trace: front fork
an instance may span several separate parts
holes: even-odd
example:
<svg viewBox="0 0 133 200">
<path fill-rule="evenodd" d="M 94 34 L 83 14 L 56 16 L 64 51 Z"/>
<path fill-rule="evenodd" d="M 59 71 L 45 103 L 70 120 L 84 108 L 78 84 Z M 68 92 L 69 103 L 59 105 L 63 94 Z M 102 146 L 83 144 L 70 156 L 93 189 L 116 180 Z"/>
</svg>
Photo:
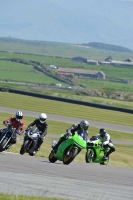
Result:
<svg viewBox="0 0 133 200">
<path fill-rule="evenodd" d="M 6 136 L 4 135 L 0 141 L 0 143 L 3 141 Z"/>
<path fill-rule="evenodd" d="M 11 136 L 3 147 L 4 150 L 11 139 Z"/>
</svg>

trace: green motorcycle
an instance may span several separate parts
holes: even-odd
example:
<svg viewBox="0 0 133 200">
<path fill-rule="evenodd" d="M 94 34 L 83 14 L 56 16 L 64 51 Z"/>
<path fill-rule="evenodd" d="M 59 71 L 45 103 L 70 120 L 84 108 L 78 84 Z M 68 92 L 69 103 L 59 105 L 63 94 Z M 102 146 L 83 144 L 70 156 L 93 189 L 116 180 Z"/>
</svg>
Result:
<svg viewBox="0 0 133 200">
<path fill-rule="evenodd" d="M 77 130 L 73 136 L 70 136 L 58 146 L 58 150 L 56 152 L 52 149 L 49 156 L 49 161 L 52 163 L 56 162 L 58 160 L 63 161 L 63 163 L 67 165 L 71 163 L 74 159 L 81 151 L 82 149 L 86 149 L 86 145 L 87 133 L 85 131 L 81 130 L 78 131 Z M 56 144 L 56 140 L 52 141 L 52 146 L 53 148 Z M 61 134 L 61 137 L 65 136 L 63 135 L 65 134 Z"/>
<path fill-rule="evenodd" d="M 104 148 L 102 147 L 102 143 L 100 139 L 98 139 L 94 136 L 93 135 L 93 139 L 88 140 L 87 145 L 87 151 L 85 157 L 86 163 L 100 163 L 102 165 L 107 165 L 109 161 L 109 156 L 107 159 L 103 159 L 103 157 L 105 153 L 106 152 L 110 149 L 108 148 Z"/>
</svg>

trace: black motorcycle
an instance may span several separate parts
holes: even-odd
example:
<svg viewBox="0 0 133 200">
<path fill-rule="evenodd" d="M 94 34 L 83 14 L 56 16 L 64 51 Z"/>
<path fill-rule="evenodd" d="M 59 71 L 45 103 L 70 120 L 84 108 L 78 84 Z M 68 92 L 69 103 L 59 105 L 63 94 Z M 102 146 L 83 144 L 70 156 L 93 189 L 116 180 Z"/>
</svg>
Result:
<svg viewBox="0 0 133 200">
<path fill-rule="evenodd" d="M 23 155 L 25 153 L 29 153 L 30 156 L 33 156 L 37 153 L 38 139 L 40 137 L 39 130 L 37 127 L 34 127 L 30 128 L 26 130 L 22 146 L 20 150 L 20 154 Z"/>
<path fill-rule="evenodd" d="M 16 128 L 13 127 L 9 125 L 7 128 L 3 129 L 3 130 L 0 136 L 0 152 L 7 150 L 12 144 L 12 140 L 16 138 Z"/>
</svg>

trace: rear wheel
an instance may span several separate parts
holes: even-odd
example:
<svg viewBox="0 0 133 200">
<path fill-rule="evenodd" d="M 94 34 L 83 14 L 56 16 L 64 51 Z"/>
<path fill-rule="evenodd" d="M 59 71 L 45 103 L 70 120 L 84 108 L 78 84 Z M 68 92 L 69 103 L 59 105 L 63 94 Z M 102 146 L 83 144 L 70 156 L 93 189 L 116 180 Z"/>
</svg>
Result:
<svg viewBox="0 0 133 200">
<path fill-rule="evenodd" d="M 23 144 L 20 150 L 20 154 L 23 155 L 26 151 L 29 141 L 27 139 Z"/>
<path fill-rule="evenodd" d="M 85 157 L 86 163 L 92 163 L 93 161 L 93 156 L 91 151 L 89 150 L 87 150 Z"/>
<path fill-rule="evenodd" d="M 54 157 L 54 152 L 52 150 L 49 156 L 49 161 L 52 163 L 56 162 L 57 160 L 58 159 Z"/>
<path fill-rule="evenodd" d="M 6 137 L 0 144 L 0 152 L 1 152 L 5 150 L 5 148 L 3 148 L 7 142 L 7 141 Z"/>
<path fill-rule="evenodd" d="M 71 163 L 77 155 L 78 153 L 78 149 L 74 148 L 72 148 L 69 153 L 70 154 L 67 154 L 64 156 L 63 163 L 67 165 Z"/>
</svg>

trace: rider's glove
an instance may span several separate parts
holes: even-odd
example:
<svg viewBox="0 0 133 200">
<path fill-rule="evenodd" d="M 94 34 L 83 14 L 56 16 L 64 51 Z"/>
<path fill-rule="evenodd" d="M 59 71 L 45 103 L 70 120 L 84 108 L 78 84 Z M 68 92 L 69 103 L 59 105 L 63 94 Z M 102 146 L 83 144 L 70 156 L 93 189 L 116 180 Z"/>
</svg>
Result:
<svg viewBox="0 0 133 200">
<path fill-rule="evenodd" d="M 24 130 L 27 131 L 32 128 L 31 127 L 30 125 L 28 128 L 27 126 L 27 129 Z"/>
<path fill-rule="evenodd" d="M 66 140 L 69 136 L 72 136 L 72 134 L 69 130 L 69 132 L 66 132 L 65 136 Z"/>
</svg>

